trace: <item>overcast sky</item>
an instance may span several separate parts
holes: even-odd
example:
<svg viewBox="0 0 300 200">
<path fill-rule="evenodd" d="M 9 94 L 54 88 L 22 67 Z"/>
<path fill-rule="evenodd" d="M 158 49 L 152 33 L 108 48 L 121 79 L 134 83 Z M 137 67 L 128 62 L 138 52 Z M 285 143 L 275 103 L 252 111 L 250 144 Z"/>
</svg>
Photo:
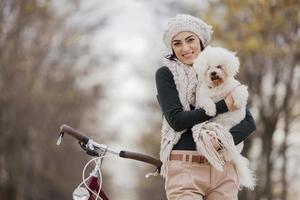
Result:
<svg viewBox="0 0 300 200">
<path fill-rule="evenodd" d="M 121 131 L 120 140 L 125 140 L 129 136 L 135 135 L 139 132 L 138 128 L 143 126 L 147 123 L 143 117 L 144 110 L 140 109 L 139 105 L 151 100 L 155 101 L 155 90 L 154 75 L 156 70 L 159 66 L 159 61 L 166 50 L 161 40 L 162 32 L 162 28 L 167 18 L 163 19 L 158 17 L 155 12 L 155 5 L 151 4 L 146 1 L 128 0 L 124 1 L 120 0 L 113 0 L 107 6 L 106 10 L 113 10 L 118 14 L 110 15 L 108 21 L 104 29 L 100 30 L 93 42 L 93 47 L 94 51 L 101 55 L 114 55 L 119 58 L 111 61 L 107 65 L 105 71 L 101 68 L 93 75 L 93 80 L 102 82 L 105 88 L 106 98 L 102 100 L 100 109 L 103 109 L 103 105 L 110 105 L 108 110 L 104 111 L 110 116 L 107 116 L 104 124 L 110 132 Z"/>
</svg>

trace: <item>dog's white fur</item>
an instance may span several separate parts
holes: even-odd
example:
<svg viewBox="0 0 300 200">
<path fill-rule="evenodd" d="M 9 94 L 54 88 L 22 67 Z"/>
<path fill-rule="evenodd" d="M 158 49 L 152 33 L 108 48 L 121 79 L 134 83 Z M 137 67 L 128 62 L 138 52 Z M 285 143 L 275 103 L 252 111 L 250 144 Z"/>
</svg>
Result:
<svg viewBox="0 0 300 200">
<path fill-rule="evenodd" d="M 227 50 L 221 47 L 214 47 L 208 46 L 199 55 L 196 59 L 194 63 L 194 67 L 198 75 L 198 79 L 202 82 L 197 89 L 196 98 L 197 107 L 203 108 L 208 116 L 216 116 L 216 108 L 215 103 L 223 99 L 229 94 L 231 93 L 234 101 L 234 104 L 238 109 L 232 112 L 227 112 L 223 114 L 220 114 L 214 118 L 214 122 L 218 123 L 229 129 L 240 122 L 241 120 L 245 118 L 245 109 L 248 99 L 248 95 L 247 86 L 243 85 L 237 80 L 233 77 L 238 73 L 240 63 L 238 59 L 233 52 Z M 210 80 L 209 74 L 216 71 L 216 74 L 220 74 L 221 69 L 225 71 L 227 77 L 224 78 L 223 82 L 219 85 L 214 87 L 212 82 Z M 216 67 L 221 65 L 222 69 Z"/>
<path fill-rule="evenodd" d="M 233 98 L 234 104 L 238 109 L 234 111 L 220 114 L 210 120 L 208 123 L 212 122 L 217 124 L 223 126 L 227 133 L 226 138 L 229 134 L 229 130 L 245 118 L 248 95 L 247 86 L 243 85 L 233 77 L 238 73 L 240 63 L 234 52 L 232 52 L 221 47 L 215 47 L 207 46 L 194 61 L 194 67 L 198 76 L 198 80 L 202 83 L 198 84 L 196 95 L 196 108 L 203 108 L 208 116 L 216 116 L 216 107 L 215 103 L 223 99 L 229 94 L 231 94 Z M 222 153 L 225 160 L 233 160 L 236 166 L 239 175 L 241 185 L 253 189 L 255 182 L 252 172 L 248 167 L 248 160 L 239 154 L 243 147 L 243 143 L 242 143 L 236 147 L 238 153 L 228 153 L 225 148 Z M 233 138 L 231 140 L 233 144 Z"/>
</svg>

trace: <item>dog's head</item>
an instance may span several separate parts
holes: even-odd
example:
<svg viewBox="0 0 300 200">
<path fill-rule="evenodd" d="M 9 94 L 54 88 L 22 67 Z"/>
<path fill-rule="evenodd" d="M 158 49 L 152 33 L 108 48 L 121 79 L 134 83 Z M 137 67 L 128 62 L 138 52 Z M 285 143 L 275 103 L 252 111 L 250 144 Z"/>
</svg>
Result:
<svg viewBox="0 0 300 200">
<path fill-rule="evenodd" d="M 220 85 L 229 77 L 234 77 L 237 73 L 239 69 L 239 59 L 235 55 L 235 53 L 221 47 L 215 47 L 207 46 L 199 55 L 194 62 L 194 67 L 198 75 L 198 77 L 202 82 L 207 84 L 210 87 L 216 87 Z"/>
</svg>

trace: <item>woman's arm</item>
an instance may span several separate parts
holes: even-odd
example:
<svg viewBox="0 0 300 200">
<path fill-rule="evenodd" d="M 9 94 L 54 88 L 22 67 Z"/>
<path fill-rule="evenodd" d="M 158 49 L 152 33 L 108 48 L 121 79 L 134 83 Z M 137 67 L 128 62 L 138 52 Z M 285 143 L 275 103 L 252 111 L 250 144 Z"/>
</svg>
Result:
<svg viewBox="0 0 300 200">
<path fill-rule="evenodd" d="M 206 115 L 204 109 L 197 109 L 190 111 L 183 111 L 183 107 L 181 103 L 179 98 L 177 89 L 173 79 L 173 75 L 167 67 L 162 67 L 157 70 L 156 75 L 157 98 L 161 108 L 163 114 L 171 127 L 176 131 L 181 131 L 185 129 L 192 128 L 196 124 L 206 121 L 213 117 Z M 217 114 L 227 112 L 228 109 L 224 100 L 222 100 L 218 102 L 217 101 L 216 106 L 217 110 Z"/>
<path fill-rule="evenodd" d="M 255 122 L 249 110 L 247 108 L 246 111 L 246 117 L 238 124 L 230 129 L 230 133 L 232 134 L 235 144 L 238 144 L 246 139 L 256 128 Z"/>
</svg>

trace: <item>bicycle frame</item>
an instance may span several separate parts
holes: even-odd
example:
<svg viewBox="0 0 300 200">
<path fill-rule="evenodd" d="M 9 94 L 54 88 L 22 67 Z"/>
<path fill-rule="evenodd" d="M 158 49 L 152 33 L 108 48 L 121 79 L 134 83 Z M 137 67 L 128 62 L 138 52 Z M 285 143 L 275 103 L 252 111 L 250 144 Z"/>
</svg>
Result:
<svg viewBox="0 0 300 200">
<path fill-rule="evenodd" d="M 99 196 L 100 196 L 102 200 L 109 200 L 109 199 L 103 189 L 101 188 L 100 187 L 101 183 L 99 177 L 98 170 L 100 169 L 101 165 L 98 161 L 94 169 L 90 174 L 90 176 L 86 182 L 87 187 L 90 189 L 89 192 L 90 197 L 89 198 L 88 200 L 94 200 L 98 198 L 92 193 L 92 191 L 98 194 L 100 188 L 100 190 Z"/>
<path fill-rule="evenodd" d="M 87 154 L 91 156 L 98 157 L 97 160 L 96 165 L 94 169 L 90 174 L 87 180 L 84 180 L 85 184 L 84 184 L 89 190 L 79 187 L 74 190 L 73 195 L 74 200 L 87 200 L 95 200 L 101 198 L 101 200 L 110 200 L 106 194 L 100 186 L 102 185 L 99 178 L 100 174 L 100 169 L 102 160 L 106 154 L 106 153 L 110 153 L 119 157 L 131 159 L 147 163 L 156 166 L 156 170 L 154 173 L 150 173 L 146 176 L 153 175 L 158 175 L 160 171 L 160 168 L 162 164 L 161 161 L 154 158 L 150 156 L 138 153 L 125 151 L 116 151 L 110 148 L 105 145 L 96 143 L 88 138 L 80 132 L 67 125 L 62 125 L 60 128 L 60 134 L 57 143 L 59 146 L 63 137 L 64 133 L 66 133 L 78 140 L 80 145 L 82 149 L 86 151 Z M 74 198 L 74 194 L 78 188 L 79 195 L 76 199 Z M 99 193 L 98 197 L 94 194 L 98 194 Z M 82 194 L 84 196 L 79 196 Z M 88 196 L 87 191 L 89 194 Z"/>
<path fill-rule="evenodd" d="M 97 176 L 92 176 L 85 182 L 87 182 L 87 186 L 88 186 L 90 190 L 94 191 L 96 193 L 98 193 L 100 186 L 98 182 L 98 176 L 96 175 Z M 109 199 L 103 189 L 101 187 L 100 192 L 99 196 L 103 199 L 101 200 L 109 200 Z M 88 200 L 95 200 L 96 198 L 92 192 L 90 191 L 89 190 L 89 194 L 90 196 Z"/>
<path fill-rule="evenodd" d="M 73 192 L 73 200 L 109 200 L 109 199 L 104 191 L 101 187 L 102 183 L 101 184 L 102 178 L 100 169 L 102 161 L 104 157 L 98 157 L 100 158 L 95 158 L 89 161 L 84 168 L 82 176 L 83 181 Z M 86 167 L 93 161 L 97 162 L 96 163 L 96 166 L 95 166 L 93 171 L 89 174 L 88 178 L 84 178 L 85 171 Z M 81 185 L 85 185 L 82 188 Z"/>
</svg>

